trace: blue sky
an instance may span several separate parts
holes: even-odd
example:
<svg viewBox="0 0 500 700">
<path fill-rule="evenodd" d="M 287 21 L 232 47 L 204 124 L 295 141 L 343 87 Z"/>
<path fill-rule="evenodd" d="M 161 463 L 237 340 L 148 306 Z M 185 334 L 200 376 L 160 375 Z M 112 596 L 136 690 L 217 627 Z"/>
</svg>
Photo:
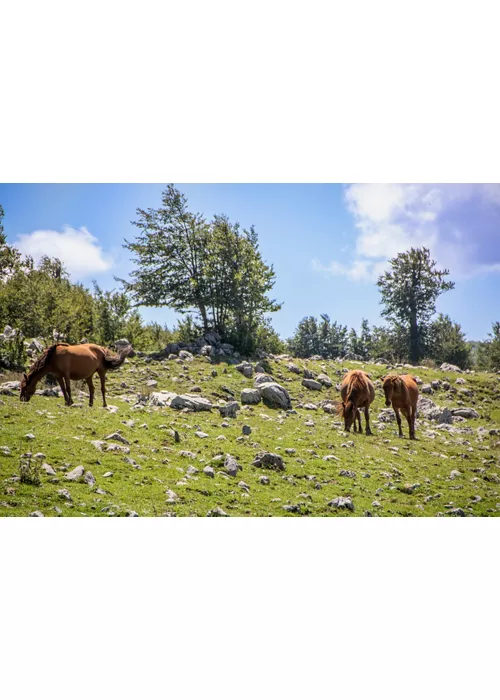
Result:
<svg viewBox="0 0 500 700">
<path fill-rule="evenodd" d="M 341 323 L 358 328 L 363 316 L 373 323 L 380 322 L 379 294 L 374 281 L 387 264 L 388 258 L 412 246 L 427 245 L 440 265 L 448 267 L 457 288 L 439 298 L 438 309 L 460 323 L 470 339 L 483 339 L 499 316 L 497 301 L 500 297 L 500 185 L 426 185 L 238 184 L 175 184 L 188 197 L 190 209 L 204 213 L 207 218 L 222 212 L 245 227 L 255 225 L 264 259 L 274 265 L 277 275 L 274 296 L 284 303 L 281 311 L 273 315 L 273 324 L 283 337 L 290 337 L 302 316 L 326 313 Z M 74 278 L 90 286 L 93 278 L 106 289 L 118 288 L 113 275 L 124 277 L 132 269 L 128 251 L 122 248 L 123 238 L 133 238 L 137 230 L 130 222 L 136 218 L 136 208 L 158 207 L 164 184 L 60 184 L 20 185 L 0 185 L 0 202 L 5 210 L 4 228 L 9 242 L 38 258 L 42 253 L 61 257 Z M 145 318 L 173 325 L 177 317 L 170 309 L 140 309 Z"/>
</svg>

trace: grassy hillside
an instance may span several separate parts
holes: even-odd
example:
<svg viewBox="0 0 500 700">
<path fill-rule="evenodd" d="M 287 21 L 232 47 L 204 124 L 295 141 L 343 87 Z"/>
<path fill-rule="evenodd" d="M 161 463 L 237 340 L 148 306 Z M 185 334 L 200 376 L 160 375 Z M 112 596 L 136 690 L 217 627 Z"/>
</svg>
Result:
<svg viewBox="0 0 500 700">
<path fill-rule="evenodd" d="M 231 516 L 373 516 L 500 515 L 500 376 L 485 373 L 465 374 L 418 368 L 411 371 L 425 382 L 448 379 L 452 388 L 436 390 L 430 398 L 442 407 L 471 406 L 477 410 L 481 418 L 439 427 L 435 421 L 417 420 L 417 442 L 398 438 L 396 422 L 382 423 L 377 418 L 384 406 L 383 393 L 379 386 L 371 412 L 373 436 L 344 433 L 338 415 L 325 412 L 319 404 L 340 399 L 335 387 L 345 368 L 360 368 L 360 363 L 293 360 L 297 365 L 328 374 L 333 382 L 332 388 L 314 392 L 301 385 L 303 377 L 288 370 L 289 359 L 269 359 L 269 372 L 291 393 L 294 412 L 288 413 L 262 405 L 241 407 L 240 390 L 255 385 L 229 364 L 212 365 L 207 359 L 150 361 L 146 358 L 133 358 L 115 373 L 108 373 L 108 410 L 104 409 L 96 383 L 96 406 L 88 408 L 88 399 L 72 385 L 77 404 L 68 409 L 61 398 L 37 395 L 27 404 L 20 403 L 18 395 L 0 395 L 0 516 L 25 516 L 37 510 L 45 516 L 123 516 L 132 511 L 141 516 L 204 516 L 218 508 Z M 215 405 L 211 412 L 192 413 L 148 405 L 150 391 L 167 390 L 181 394 L 193 391 L 194 386 Z M 282 456 L 286 470 L 276 471 L 251 465 L 256 455 L 265 450 Z M 241 408 L 236 418 L 221 418 L 215 404 L 230 397 L 232 391 Z M 224 472 L 224 455 L 231 454 L 242 468 L 234 478 Z M 81 464 L 88 483 L 67 480 L 67 475 Z M 336 497 L 350 497 L 354 510 L 330 505 Z M 375 380 L 387 373 L 384 366 L 364 365 Z M 101 451 L 94 441 L 104 441 L 101 448 L 114 443 L 118 451 Z M 118 431 L 128 444 L 105 438 Z M 300 407 L 307 402 L 318 405 L 317 410 Z M 202 471 L 207 465 L 213 467 L 213 477 Z M 17 377 L 3 375 L 0 384 Z M 243 434 L 243 426 L 250 427 L 250 434 Z M 465 379 L 465 384 L 455 384 L 457 378 Z M 158 387 L 147 386 L 153 379 Z"/>
</svg>

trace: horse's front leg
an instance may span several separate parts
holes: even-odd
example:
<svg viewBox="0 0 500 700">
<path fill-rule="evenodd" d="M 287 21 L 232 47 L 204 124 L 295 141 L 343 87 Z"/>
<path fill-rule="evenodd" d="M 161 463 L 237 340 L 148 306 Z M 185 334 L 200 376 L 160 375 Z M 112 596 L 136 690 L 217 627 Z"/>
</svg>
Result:
<svg viewBox="0 0 500 700">
<path fill-rule="evenodd" d="M 63 379 L 64 379 L 66 385 L 67 399 L 67 405 L 69 406 L 73 404 L 73 402 L 71 394 L 71 386 L 70 377 L 69 375 L 65 375 Z"/>
<path fill-rule="evenodd" d="M 107 407 L 105 392 L 105 372 L 101 370 L 97 370 L 100 378 L 101 385 L 101 389 L 103 400 L 103 407 Z"/>
<path fill-rule="evenodd" d="M 366 427 L 365 431 L 366 435 L 372 435 L 372 433 L 369 422 L 369 409 L 367 405 L 364 409 L 365 417 Z"/>
<path fill-rule="evenodd" d="M 62 391 L 66 406 L 67 405 L 69 405 L 68 397 L 64 381 L 62 377 L 57 376 L 57 380 Z"/>
<path fill-rule="evenodd" d="M 91 376 L 86 379 L 86 380 L 89 390 L 90 397 L 89 400 L 89 407 L 93 407 L 94 396 L 95 388 L 94 390 L 94 385 L 92 381 L 92 376 Z"/>
</svg>

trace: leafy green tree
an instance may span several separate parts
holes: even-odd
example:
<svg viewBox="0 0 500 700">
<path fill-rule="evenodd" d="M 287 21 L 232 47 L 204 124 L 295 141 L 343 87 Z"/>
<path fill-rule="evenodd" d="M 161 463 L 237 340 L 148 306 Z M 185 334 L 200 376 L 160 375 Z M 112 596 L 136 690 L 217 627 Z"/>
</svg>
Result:
<svg viewBox="0 0 500 700">
<path fill-rule="evenodd" d="M 299 323 L 294 335 L 288 341 L 288 346 L 289 350 L 294 356 L 304 358 L 319 354 L 320 350 L 320 343 L 317 319 L 311 316 L 309 317 L 304 317 Z"/>
<path fill-rule="evenodd" d="M 94 303 L 93 336 L 96 342 L 105 345 L 112 343 L 124 335 L 125 326 L 131 310 L 131 303 L 127 294 L 123 292 L 109 291 L 103 291 L 94 280 Z"/>
<path fill-rule="evenodd" d="M 4 212 L 2 205 L 0 205 L 0 283 L 8 278 L 19 266 L 21 258 L 20 252 L 15 248 L 7 244 L 6 237 L 3 226 Z"/>
<path fill-rule="evenodd" d="M 391 268 L 379 277 L 378 284 L 382 297 L 381 302 L 384 306 L 382 313 L 392 324 L 397 324 L 409 332 L 409 343 L 408 354 L 412 362 L 416 363 L 423 356 L 425 332 L 431 318 L 435 312 L 435 306 L 438 296 L 448 290 L 453 289 L 455 283 L 444 280 L 449 275 L 449 270 L 437 270 L 435 261 L 431 259 L 429 250 L 425 247 L 415 249 L 399 254 L 390 261 Z"/>
<path fill-rule="evenodd" d="M 438 364 L 445 362 L 451 363 L 457 365 L 463 369 L 470 367 L 470 350 L 460 325 L 452 321 L 448 315 L 439 314 L 438 318 L 431 323 L 429 330 L 427 344 L 428 345 L 427 354 Z"/>
<path fill-rule="evenodd" d="M 320 323 L 315 317 L 306 317 L 300 321 L 294 335 L 288 342 L 289 351 L 297 357 L 310 357 L 314 355 L 320 355 L 326 358 L 334 358 L 345 354 L 348 347 L 348 334 L 347 327 L 331 321 L 327 314 L 322 314 Z"/>
<path fill-rule="evenodd" d="M 496 371 L 500 369 L 500 322 L 493 322 L 492 331 L 487 340 L 478 347 L 478 358 L 477 363 L 479 368 L 491 371 Z"/>
<path fill-rule="evenodd" d="M 214 330 L 246 353 L 254 350 L 255 334 L 265 314 L 279 309 L 280 305 L 267 297 L 275 282 L 275 271 L 263 261 L 258 246 L 258 238 L 254 229 L 240 230 L 239 224 L 232 224 L 225 215 L 215 216 L 213 222 L 207 222 L 202 215 L 189 212 L 186 197 L 170 184 L 162 194 L 162 205 L 159 209 L 138 210 L 139 219 L 133 223 L 141 230 L 134 242 L 126 241 L 125 247 L 133 253 L 136 266 L 131 275 L 131 281 L 120 280 L 126 292 L 130 293 L 135 304 L 149 306 L 168 306 L 181 313 L 194 312 L 199 316 L 202 331 Z"/>
<path fill-rule="evenodd" d="M 273 327 L 270 318 L 265 318 L 260 323 L 257 329 L 254 344 L 256 350 L 261 350 L 268 353 L 275 354 L 281 354 L 286 352 L 286 345 L 279 335 Z"/>
</svg>

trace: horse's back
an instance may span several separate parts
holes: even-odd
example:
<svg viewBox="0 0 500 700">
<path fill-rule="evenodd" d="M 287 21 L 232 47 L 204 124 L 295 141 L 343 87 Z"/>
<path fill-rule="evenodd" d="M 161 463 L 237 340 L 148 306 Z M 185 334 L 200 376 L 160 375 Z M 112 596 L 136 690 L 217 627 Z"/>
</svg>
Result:
<svg viewBox="0 0 500 700">
<path fill-rule="evenodd" d="M 358 405 L 362 406 L 366 403 L 368 406 L 375 400 L 375 388 L 367 373 L 361 370 L 350 370 L 345 376 L 341 385 L 341 394 L 343 398 L 349 395 L 354 385 L 361 393 L 360 400 Z"/>
</svg>

